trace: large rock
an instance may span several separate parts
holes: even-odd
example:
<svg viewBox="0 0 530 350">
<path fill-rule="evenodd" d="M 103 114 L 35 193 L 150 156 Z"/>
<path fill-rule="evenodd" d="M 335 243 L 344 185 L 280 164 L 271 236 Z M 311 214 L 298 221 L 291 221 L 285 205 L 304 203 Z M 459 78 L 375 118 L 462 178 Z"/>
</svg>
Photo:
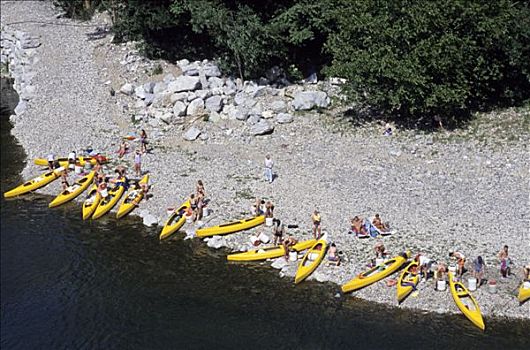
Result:
<svg viewBox="0 0 530 350">
<path fill-rule="evenodd" d="M 204 113 L 204 102 L 205 101 L 200 98 L 196 98 L 188 105 L 186 114 L 190 116 L 193 116 L 198 115 Z"/>
<path fill-rule="evenodd" d="M 291 114 L 285 113 L 279 113 L 276 117 L 276 122 L 280 124 L 289 123 L 291 123 L 294 119 L 294 118 Z"/>
<path fill-rule="evenodd" d="M 167 84 L 163 82 L 158 82 L 154 85 L 153 89 L 153 93 L 155 94 L 159 94 L 163 92 L 167 88 Z"/>
<path fill-rule="evenodd" d="M 209 77 L 208 80 L 209 88 L 213 89 L 215 88 L 219 88 L 223 87 L 224 83 L 224 81 L 222 78 L 216 77 Z"/>
<path fill-rule="evenodd" d="M 179 76 L 179 77 L 175 79 L 175 81 L 170 82 L 168 86 L 168 90 L 173 93 L 178 92 L 189 91 L 193 91 L 199 89 L 201 86 L 200 81 L 198 77 L 186 76 Z"/>
<path fill-rule="evenodd" d="M 198 97 L 204 100 L 211 96 L 211 94 L 210 90 L 198 90 L 194 91 L 194 95 L 195 93 L 196 97 Z"/>
<path fill-rule="evenodd" d="M 181 92 L 179 93 L 175 93 L 171 95 L 171 102 L 174 103 L 177 101 L 186 101 L 188 97 L 188 93 L 186 92 Z"/>
<path fill-rule="evenodd" d="M 134 90 L 134 86 L 132 84 L 128 83 L 126 83 L 120 88 L 120 92 L 124 94 L 129 96 L 133 94 Z"/>
<path fill-rule="evenodd" d="M 270 107 L 271 110 L 277 113 L 282 113 L 287 111 L 287 105 L 285 101 L 281 100 L 276 100 L 271 102 L 269 107 Z"/>
<path fill-rule="evenodd" d="M 267 121 L 263 119 L 262 118 L 259 122 L 251 126 L 250 131 L 251 134 L 255 136 L 260 135 L 264 135 L 273 132 L 274 128 L 272 124 Z"/>
<path fill-rule="evenodd" d="M 203 65 L 203 69 L 206 76 L 207 77 L 217 77 L 221 76 L 221 73 L 218 67 L 218 66 L 213 63 L 210 62 Z"/>
<path fill-rule="evenodd" d="M 180 101 L 177 101 L 173 106 L 173 114 L 178 117 L 183 116 L 186 114 L 186 110 L 187 106 L 184 102 Z"/>
<path fill-rule="evenodd" d="M 153 106 L 158 108 L 171 106 L 173 103 L 171 100 L 171 95 L 168 93 L 161 93 L 159 94 L 154 94 L 154 99 L 152 103 Z"/>
<path fill-rule="evenodd" d="M 247 108 L 239 106 L 233 110 L 230 111 L 228 115 L 229 117 L 229 119 L 236 119 L 241 121 L 245 121 L 248 117 L 249 115 L 249 111 Z"/>
<path fill-rule="evenodd" d="M 137 97 L 141 99 L 145 99 L 146 93 L 143 86 L 137 86 L 134 91 L 136 96 Z"/>
<path fill-rule="evenodd" d="M 150 214 L 148 214 L 143 217 L 143 224 L 146 226 L 151 226 L 159 224 L 157 219 L 154 215 Z"/>
<path fill-rule="evenodd" d="M 286 259 L 282 257 L 278 258 L 271 264 L 271 268 L 272 267 L 276 269 L 283 269 L 287 264 L 288 266 L 288 261 L 284 260 Z"/>
<path fill-rule="evenodd" d="M 170 113 L 165 113 L 160 116 L 160 120 L 167 124 L 171 124 L 173 121 L 174 117 L 173 113 L 169 112 Z"/>
<path fill-rule="evenodd" d="M 184 76 L 198 76 L 199 74 L 199 69 L 200 63 L 196 61 L 191 63 L 185 64 L 184 60 L 177 62 Z"/>
<path fill-rule="evenodd" d="M 194 126 L 191 127 L 191 128 L 187 130 L 183 137 L 184 137 L 184 139 L 188 141 L 192 141 L 196 140 L 199 135 L 201 134 L 201 130 Z"/>
<path fill-rule="evenodd" d="M 248 117 L 247 122 L 249 125 L 253 125 L 257 124 L 261 120 L 261 116 L 256 114 L 253 114 Z"/>
<path fill-rule="evenodd" d="M 325 92 L 321 91 L 302 91 L 304 92 L 299 92 L 294 96 L 294 100 L 292 101 L 292 105 L 295 110 L 309 110 L 315 107 L 326 108 L 329 106 L 330 100 L 328 96 Z"/>
<path fill-rule="evenodd" d="M 222 100 L 221 96 L 217 95 L 210 97 L 206 99 L 205 103 L 205 107 L 208 111 L 219 112 L 222 108 L 223 107 Z"/>
<path fill-rule="evenodd" d="M 145 92 L 150 94 L 154 93 L 155 82 L 148 82 L 143 85 L 143 87 Z"/>
<path fill-rule="evenodd" d="M 226 246 L 226 240 L 224 237 L 218 236 L 214 236 L 207 242 L 207 246 L 215 249 L 219 249 L 225 246 Z"/>
</svg>

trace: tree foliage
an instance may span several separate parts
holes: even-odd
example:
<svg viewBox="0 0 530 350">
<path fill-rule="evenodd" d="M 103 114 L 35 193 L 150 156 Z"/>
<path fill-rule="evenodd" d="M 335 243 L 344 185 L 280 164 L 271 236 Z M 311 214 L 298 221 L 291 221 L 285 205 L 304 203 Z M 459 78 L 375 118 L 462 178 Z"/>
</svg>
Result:
<svg viewBox="0 0 530 350">
<path fill-rule="evenodd" d="M 74 13 L 97 6 L 110 10 L 113 15 L 117 40 L 141 40 L 145 43 L 146 53 L 153 57 L 198 59 L 211 58 L 220 61 L 224 68 L 244 78 L 257 77 L 274 64 L 294 72 L 307 71 L 315 68 L 324 74 L 346 78 L 348 95 L 395 116 L 416 120 L 437 115 L 446 118 L 497 105 L 517 104 L 530 97 L 530 10 L 527 3 L 514 0 L 380 0 L 331 0 L 327 1 L 301 0 L 276 1 L 272 0 L 88 0 L 78 1 L 54 0 Z"/>
</svg>

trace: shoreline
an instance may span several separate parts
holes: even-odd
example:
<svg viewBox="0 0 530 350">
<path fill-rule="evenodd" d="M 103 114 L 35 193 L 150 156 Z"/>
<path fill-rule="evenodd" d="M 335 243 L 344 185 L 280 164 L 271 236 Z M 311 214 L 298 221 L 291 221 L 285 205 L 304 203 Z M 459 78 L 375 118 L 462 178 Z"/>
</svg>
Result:
<svg viewBox="0 0 530 350">
<path fill-rule="evenodd" d="M 142 203 L 132 214 L 144 217 L 151 214 L 161 223 L 166 219 L 166 208 L 179 205 L 194 188 L 197 179 L 204 180 L 214 215 L 208 225 L 215 225 L 248 216 L 252 198 L 259 196 L 273 201 L 276 206 L 275 215 L 286 222 L 300 225 L 304 229 L 294 233 L 297 238 L 304 239 L 310 236 L 310 213 L 317 207 L 322 212 L 324 231 L 328 231 L 346 258 L 341 267 L 320 266 L 310 278 L 322 282 L 328 281 L 340 285 L 362 271 L 376 239 L 358 240 L 346 234 L 349 218 L 358 214 L 368 217 L 379 212 L 399 233 L 381 239 L 393 255 L 405 249 L 424 252 L 436 260 L 445 259 L 448 249 L 463 250 L 468 258 L 482 254 L 488 266 L 488 277 L 498 279 L 497 264 L 493 255 L 506 243 L 518 269 L 530 260 L 527 241 L 528 208 L 522 210 L 520 203 L 527 203 L 528 182 L 524 180 L 528 166 L 527 151 L 523 143 L 500 150 L 482 149 L 472 141 L 462 144 L 444 144 L 422 134 L 409 140 L 397 137 L 385 138 L 368 129 L 352 130 L 344 136 L 328 131 L 322 124 L 327 115 L 309 112 L 296 115 L 293 123 L 277 125 L 274 133 L 257 138 L 249 135 L 239 121 L 199 122 L 201 130 L 207 130 L 208 139 L 191 142 L 181 139 L 187 124 L 148 129 L 153 152 L 144 156 L 144 168 L 151 171 L 153 188 L 151 200 Z M 40 61 L 34 62 L 36 89 L 23 114 L 14 118 L 12 132 L 30 158 L 23 172 L 24 178 L 38 173 L 30 160 L 51 153 L 67 155 L 71 148 L 80 149 L 91 144 L 96 150 L 115 151 L 119 138 L 138 127 L 130 123 L 127 96 L 112 97 L 109 93 L 109 84 L 117 91 L 121 85 L 136 78 L 142 83 L 148 77 L 132 72 L 126 77 L 122 71 L 112 72 L 125 46 L 112 46 L 106 41 L 88 42 L 84 36 L 87 30 L 62 26 L 64 33 L 46 33 L 46 27 L 42 27 L 41 46 L 35 49 Z M 506 285 L 498 285 L 497 295 L 491 295 L 483 288 L 473 293 L 486 317 L 530 318 L 530 304 L 519 307 L 515 297 L 505 294 L 516 283 L 513 276 Z M 402 307 L 442 313 L 459 313 L 449 294 L 433 292 L 432 283 L 419 285 L 420 297 L 407 299 Z M 357 297 L 391 306 L 397 305 L 393 289 L 378 283 L 353 294 Z M 207 245 L 224 246 L 233 250 L 250 247 L 249 237 L 252 230 L 225 236 Z M 270 186 L 262 178 L 262 163 L 265 153 L 272 153 L 278 178 Z M 48 4 L 18 4 L 18 11 L 28 6 L 39 8 L 34 13 L 48 20 L 54 15 Z M 489 227 L 499 216 L 503 216 L 502 227 L 514 236 L 497 238 L 497 229 Z M 291 263 L 280 270 L 287 277 L 294 276 L 296 265 Z M 49 124 L 36 133 L 33 125 L 46 115 Z M 54 183 L 38 192 L 52 195 L 58 193 L 58 184 Z M 2 2 L 2 6 L 16 12 L 17 5 Z M 59 55 L 53 45 L 65 38 Z M 461 242 L 463 229 L 468 233 L 467 242 Z M 53 63 L 61 63 L 61 68 L 48 66 Z M 53 19 L 67 24 L 71 20 Z M 506 191 L 506 196 L 500 193 L 499 187 Z M 332 203 L 321 198 L 334 198 Z M 29 32 L 35 29 L 28 23 Z M 456 195 L 470 200 L 457 199 Z M 49 75 L 48 70 L 58 74 Z"/>
</svg>

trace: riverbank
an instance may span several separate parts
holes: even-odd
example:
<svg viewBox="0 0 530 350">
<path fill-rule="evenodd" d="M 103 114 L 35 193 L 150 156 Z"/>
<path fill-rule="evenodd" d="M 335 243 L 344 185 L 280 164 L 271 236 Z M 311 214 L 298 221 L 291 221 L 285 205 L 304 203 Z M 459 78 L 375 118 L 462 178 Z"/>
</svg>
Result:
<svg viewBox="0 0 530 350">
<path fill-rule="evenodd" d="M 163 79 L 162 75 L 149 76 L 151 63 L 139 64 L 133 71 L 120 63 L 129 52 L 129 47 L 111 45 L 109 36 L 98 40 L 87 40 L 87 33 L 94 32 L 96 24 L 79 23 L 56 17 L 49 3 L 33 2 L 2 2 L 2 24 L 35 20 L 10 26 L 37 38 L 41 44 L 35 51 L 37 59 L 32 63 L 34 94 L 27 102 L 24 113 L 13 118 L 13 132 L 31 160 L 49 153 L 66 154 L 72 149 L 79 150 L 91 145 L 94 149 L 110 153 L 116 150 L 120 137 L 145 126 L 150 138 L 153 151 L 144 157 L 144 169 L 151 171 L 152 199 L 142 203 L 135 213 L 145 217 L 151 215 L 161 224 L 166 216 L 166 208 L 178 205 L 194 190 L 196 179 L 204 180 L 213 213 L 206 225 L 212 225 L 247 216 L 253 199 L 257 196 L 273 201 L 276 206 L 275 215 L 287 223 L 298 224 L 301 229 L 293 233 L 299 238 L 310 237 L 310 214 L 316 207 L 321 211 L 324 229 L 343 253 L 344 261 L 340 267 L 322 265 L 311 278 L 342 284 L 364 269 L 368 259 L 372 257 L 375 239 L 358 240 L 346 234 L 350 217 L 358 214 L 368 217 L 378 212 L 399 232 L 395 235 L 381 239 L 393 254 L 408 249 L 422 252 L 439 261 L 445 261 L 449 250 L 458 250 L 473 258 L 482 254 L 488 266 L 487 278 L 498 279 L 496 252 L 505 244 L 509 245 L 516 274 L 530 259 L 528 240 L 528 135 L 508 141 L 485 133 L 485 140 L 477 140 L 474 136 L 453 138 L 444 134 L 427 135 L 397 130 L 393 137 L 384 137 L 376 126 L 353 128 L 347 125 L 341 127 L 333 113 L 311 111 L 296 114 L 293 123 L 277 125 L 272 134 L 255 137 L 237 120 L 223 119 L 217 121 L 187 120 L 181 125 L 156 126 L 132 123 L 125 96 L 109 93 L 128 82 L 142 83 L 148 80 Z M 487 316 L 530 317 L 530 305 L 519 306 L 514 296 L 519 277 L 512 276 L 508 281 L 499 282 L 498 293 L 491 296 L 484 287 L 473 293 Z M 418 298 L 409 298 L 402 306 L 437 312 L 457 312 L 449 293 L 435 293 L 431 285 L 421 283 Z M 381 282 L 354 294 L 367 300 L 395 305 L 395 290 Z M 249 247 L 249 231 L 220 238 L 214 245 L 238 249 Z M 262 174 L 263 158 L 268 152 L 273 156 L 278 177 L 272 184 L 265 183 Z M 208 137 L 191 142 L 184 140 L 183 135 L 192 124 L 207 132 Z M 520 112 L 509 111 L 499 115 L 493 114 L 492 119 L 519 121 Z M 297 266 L 291 263 L 281 269 L 282 276 L 293 277 Z M 40 172 L 29 160 L 22 174 L 27 177 Z M 41 191 L 47 194 L 58 194 L 58 184 L 52 184 Z M 162 71 L 179 74 L 178 69 L 164 63 Z M 493 135 L 501 135 L 501 127 Z"/>
</svg>

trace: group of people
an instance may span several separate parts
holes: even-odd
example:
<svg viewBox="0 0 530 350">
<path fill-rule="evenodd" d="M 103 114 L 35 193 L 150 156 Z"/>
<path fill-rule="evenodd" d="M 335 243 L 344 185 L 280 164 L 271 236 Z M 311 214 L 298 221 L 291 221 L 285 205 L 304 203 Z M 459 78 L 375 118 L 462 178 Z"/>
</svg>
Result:
<svg viewBox="0 0 530 350">
<path fill-rule="evenodd" d="M 375 215 L 371 223 L 368 219 L 357 216 L 351 219 L 351 227 L 348 233 L 353 234 L 357 237 L 361 238 L 368 237 L 375 237 L 381 234 L 385 234 L 390 233 L 390 229 L 388 224 L 384 223 L 381 218 L 379 214 L 375 214 Z"/>
<path fill-rule="evenodd" d="M 193 222 L 202 220 L 204 213 L 204 209 L 207 203 L 206 196 L 205 188 L 202 180 L 198 180 L 196 185 L 196 189 L 194 193 L 191 193 L 188 199 L 191 205 L 186 209 L 185 216 L 190 217 Z"/>
</svg>

